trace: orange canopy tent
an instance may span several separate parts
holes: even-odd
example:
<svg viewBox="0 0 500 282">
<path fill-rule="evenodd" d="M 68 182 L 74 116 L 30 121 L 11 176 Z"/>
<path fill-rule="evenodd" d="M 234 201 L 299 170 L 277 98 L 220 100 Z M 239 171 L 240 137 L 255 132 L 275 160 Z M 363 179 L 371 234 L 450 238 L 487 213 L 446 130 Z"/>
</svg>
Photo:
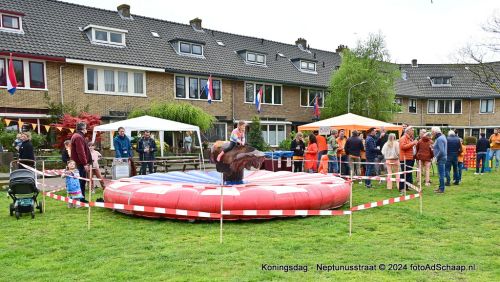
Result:
<svg viewBox="0 0 500 282">
<path fill-rule="evenodd" d="M 388 131 L 398 131 L 401 136 L 402 126 L 397 125 L 373 119 L 365 117 L 350 113 L 338 116 L 303 125 L 298 127 L 298 131 L 319 130 L 321 128 L 328 127 L 331 129 L 345 129 L 349 136 L 352 130 L 367 130 L 373 127 L 377 129 L 383 127 Z"/>
</svg>

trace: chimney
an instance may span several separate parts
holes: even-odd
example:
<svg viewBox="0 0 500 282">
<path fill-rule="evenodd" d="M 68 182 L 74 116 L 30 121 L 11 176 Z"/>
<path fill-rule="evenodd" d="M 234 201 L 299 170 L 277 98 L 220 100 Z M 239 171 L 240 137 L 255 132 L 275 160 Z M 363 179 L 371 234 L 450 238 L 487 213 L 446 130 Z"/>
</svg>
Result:
<svg viewBox="0 0 500 282">
<path fill-rule="evenodd" d="M 337 53 L 341 53 L 344 49 L 348 49 L 348 47 L 346 45 L 340 44 L 335 51 Z"/>
<path fill-rule="evenodd" d="M 414 66 L 415 68 L 418 67 L 417 60 L 418 59 L 412 59 L 411 63 L 413 68 Z"/>
<path fill-rule="evenodd" d="M 126 18 L 130 18 L 131 17 L 130 12 L 130 5 L 126 4 L 122 4 L 117 7 L 118 14 L 119 13 L 122 17 Z"/>
<path fill-rule="evenodd" d="M 307 47 L 307 40 L 303 38 L 298 38 L 295 42 L 295 44 L 300 48 L 301 46 L 304 51 Z"/>
<path fill-rule="evenodd" d="M 202 27 L 202 20 L 199 18 L 197 17 L 193 19 L 189 22 L 191 26 L 192 26 L 194 30 L 198 31 L 202 31 L 203 30 Z"/>
</svg>

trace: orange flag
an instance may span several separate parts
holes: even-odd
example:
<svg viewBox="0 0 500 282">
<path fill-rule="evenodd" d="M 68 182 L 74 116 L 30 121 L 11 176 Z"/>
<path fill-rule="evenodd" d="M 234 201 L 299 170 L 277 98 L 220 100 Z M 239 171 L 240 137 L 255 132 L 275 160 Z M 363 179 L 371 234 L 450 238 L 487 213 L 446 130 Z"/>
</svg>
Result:
<svg viewBox="0 0 500 282">
<path fill-rule="evenodd" d="M 4 119 L 5 122 L 8 127 L 12 121 L 13 120 L 8 119 Z"/>
<path fill-rule="evenodd" d="M 18 124 L 19 128 L 22 128 L 24 124 L 25 123 L 20 120 L 22 119 L 18 119 Z"/>
<path fill-rule="evenodd" d="M 37 125 L 35 124 L 31 124 L 31 125 L 34 131 L 36 129 Z"/>
<path fill-rule="evenodd" d="M 69 128 L 69 129 L 71 132 L 72 134 L 74 131 L 74 129 L 73 128 Z"/>
<path fill-rule="evenodd" d="M 63 127 L 55 127 L 60 131 L 62 131 Z"/>
<path fill-rule="evenodd" d="M 50 125 L 44 125 L 45 128 L 48 133 L 50 129 Z"/>
</svg>

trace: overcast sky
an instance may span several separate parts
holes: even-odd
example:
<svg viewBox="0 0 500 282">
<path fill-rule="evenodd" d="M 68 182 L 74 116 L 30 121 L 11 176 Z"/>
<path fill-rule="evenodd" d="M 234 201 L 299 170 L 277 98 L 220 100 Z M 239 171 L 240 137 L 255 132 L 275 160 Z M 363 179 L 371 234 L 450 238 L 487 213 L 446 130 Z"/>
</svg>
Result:
<svg viewBox="0 0 500 282">
<path fill-rule="evenodd" d="M 293 44 L 298 37 L 306 38 L 312 48 L 334 51 L 340 43 L 354 48 L 358 39 L 366 39 L 368 34 L 380 32 L 384 35 L 393 62 L 402 63 L 410 63 L 412 58 L 418 59 L 419 63 L 454 63 L 458 49 L 470 42 L 483 41 L 488 37 L 480 28 L 493 13 L 500 13 L 500 1 L 496 0 L 344 0 L 300 0 L 252 0 L 248 1 L 228 0 L 177 0 L 171 1 L 149 0 L 63 0 L 65 1 L 114 11 L 119 4 L 129 4 L 133 14 L 188 24 L 190 19 L 197 17 L 203 19 L 203 26 L 211 29 Z"/>
</svg>

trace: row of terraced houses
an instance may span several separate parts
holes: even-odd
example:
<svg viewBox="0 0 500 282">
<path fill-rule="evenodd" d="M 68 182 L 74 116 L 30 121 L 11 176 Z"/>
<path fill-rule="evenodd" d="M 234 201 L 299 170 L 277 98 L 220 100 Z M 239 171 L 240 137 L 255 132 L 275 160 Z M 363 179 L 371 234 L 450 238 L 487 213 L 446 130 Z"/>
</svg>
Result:
<svg viewBox="0 0 500 282">
<path fill-rule="evenodd" d="M 341 65 L 340 49 L 334 52 L 314 49 L 302 38 L 291 44 L 207 29 L 197 17 L 185 25 L 132 14 L 130 5 L 119 5 L 116 12 L 51 0 L 0 0 L 0 116 L 41 124 L 48 118 L 45 94 L 53 101 L 73 103 L 80 109 L 88 105 L 89 112 L 100 114 L 106 122 L 122 119 L 135 107 L 146 107 L 155 102 L 186 102 L 201 107 L 218 119 L 213 129 L 203 135 L 210 140 L 225 139 L 237 120 L 251 120 L 256 113 L 254 103 L 258 89 L 263 89 L 261 118 L 263 135 L 270 145 L 275 146 L 299 125 L 311 122 L 313 118 L 314 97 L 318 95 L 321 108 L 332 75 Z M 460 136 L 477 135 L 482 132 L 489 134 L 500 124 L 500 103 L 495 92 L 477 81 L 462 64 L 420 64 L 414 59 L 410 64 L 400 65 L 401 77 L 396 84 L 397 102 L 401 105 L 402 112 L 395 114 L 393 122 L 410 124 L 420 128 L 435 125 L 456 128 Z M 16 94 L 12 96 L 6 92 L 7 62 L 9 53 L 13 54 L 18 87 Z M 213 79 L 214 101 L 208 106 L 206 92 L 202 90 L 210 74 Z"/>
</svg>

